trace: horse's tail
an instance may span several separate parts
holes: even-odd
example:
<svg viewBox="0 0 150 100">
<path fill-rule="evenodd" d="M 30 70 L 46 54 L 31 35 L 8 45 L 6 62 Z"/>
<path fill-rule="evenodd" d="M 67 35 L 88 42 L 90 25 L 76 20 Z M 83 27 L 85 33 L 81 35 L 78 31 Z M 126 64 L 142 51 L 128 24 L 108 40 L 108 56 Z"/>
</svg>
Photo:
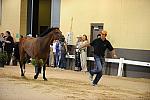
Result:
<svg viewBox="0 0 150 100">
<path fill-rule="evenodd" d="M 20 42 L 21 44 L 23 40 L 23 36 L 20 37 L 22 38 L 20 38 L 18 43 L 17 41 L 14 45 L 14 55 L 12 56 L 14 56 L 16 60 L 20 61 L 20 57 L 19 48 Z"/>
<path fill-rule="evenodd" d="M 19 47 L 19 43 L 21 42 L 16 42 L 14 46 L 14 56 L 16 60 L 20 60 Z"/>
<path fill-rule="evenodd" d="M 22 47 L 23 47 L 25 42 L 27 39 L 31 39 L 32 37 L 29 38 L 29 37 L 22 37 L 22 38 L 20 38 L 18 44 L 16 45 L 16 57 L 20 61 L 20 54 L 22 53 L 19 51 L 23 49 Z M 24 61 L 23 61 L 24 63 L 29 62 L 30 59 L 31 57 L 27 53 L 25 53 L 25 58 Z M 21 49 L 19 50 L 19 49 Z"/>
<path fill-rule="evenodd" d="M 19 46 L 22 42 L 23 43 L 24 40 L 22 36 L 19 40 L 19 42 L 16 42 L 14 46 L 14 56 L 19 62 L 20 59 L 20 55 Z"/>
</svg>

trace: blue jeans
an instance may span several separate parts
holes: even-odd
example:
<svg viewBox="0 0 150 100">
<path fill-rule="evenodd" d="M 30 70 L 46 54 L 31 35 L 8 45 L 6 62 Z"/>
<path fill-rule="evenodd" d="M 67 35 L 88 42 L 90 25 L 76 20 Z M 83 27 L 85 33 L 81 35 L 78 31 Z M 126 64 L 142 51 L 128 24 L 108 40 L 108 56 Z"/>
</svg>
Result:
<svg viewBox="0 0 150 100">
<path fill-rule="evenodd" d="M 59 64 L 60 68 L 66 68 L 66 53 L 61 53 L 60 62 L 60 66 Z"/>
<path fill-rule="evenodd" d="M 59 53 L 55 53 L 55 67 L 59 67 L 60 58 L 60 54 Z"/>
<path fill-rule="evenodd" d="M 96 75 L 96 76 L 94 80 L 93 79 L 93 84 L 97 84 L 102 76 L 102 70 L 104 62 L 104 58 L 102 57 L 100 57 L 96 55 L 94 55 L 95 62 L 95 66 L 94 69 L 90 70 L 90 74 L 93 76 L 95 73 Z"/>
</svg>

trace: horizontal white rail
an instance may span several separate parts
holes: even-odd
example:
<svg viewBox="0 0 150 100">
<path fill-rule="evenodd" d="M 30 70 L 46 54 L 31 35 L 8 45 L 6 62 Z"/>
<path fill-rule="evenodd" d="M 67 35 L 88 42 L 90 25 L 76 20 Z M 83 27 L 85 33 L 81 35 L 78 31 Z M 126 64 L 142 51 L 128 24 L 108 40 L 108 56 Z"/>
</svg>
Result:
<svg viewBox="0 0 150 100">
<path fill-rule="evenodd" d="M 150 62 L 143 62 L 139 61 L 127 60 L 123 59 L 125 58 L 115 59 L 109 58 L 105 58 L 105 62 L 106 62 L 118 63 L 119 64 L 118 71 L 118 76 L 122 76 L 123 70 L 123 68 L 124 64 L 128 64 L 133 65 L 143 66 L 150 67 Z M 70 58 L 75 59 L 75 55 L 69 55 L 65 57 Z M 94 61 L 94 57 L 87 57 L 87 60 Z"/>
<path fill-rule="evenodd" d="M 150 67 L 150 63 L 146 62 L 137 61 L 129 60 L 124 60 L 124 63 L 127 64 L 135 65 L 144 66 Z"/>
</svg>

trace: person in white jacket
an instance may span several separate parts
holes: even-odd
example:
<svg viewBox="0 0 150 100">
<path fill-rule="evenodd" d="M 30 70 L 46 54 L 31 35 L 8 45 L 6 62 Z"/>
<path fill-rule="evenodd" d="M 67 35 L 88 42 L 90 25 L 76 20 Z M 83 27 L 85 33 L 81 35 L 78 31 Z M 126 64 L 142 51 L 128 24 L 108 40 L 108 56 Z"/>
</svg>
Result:
<svg viewBox="0 0 150 100">
<path fill-rule="evenodd" d="M 80 54 L 81 66 L 82 70 L 80 71 L 87 72 L 87 47 L 85 47 L 81 49 Z M 87 44 L 88 42 L 87 36 L 84 34 L 82 37 L 82 39 L 81 46 Z"/>
<path fill-rule="evenodd" d="M 59 68 L 59 63 L 60 59 L 61 49 L 60 41 L 58 40 L 54 40 L 53 46 L 54 58 L 54 66 L 58 68 Z"/>
</svg>

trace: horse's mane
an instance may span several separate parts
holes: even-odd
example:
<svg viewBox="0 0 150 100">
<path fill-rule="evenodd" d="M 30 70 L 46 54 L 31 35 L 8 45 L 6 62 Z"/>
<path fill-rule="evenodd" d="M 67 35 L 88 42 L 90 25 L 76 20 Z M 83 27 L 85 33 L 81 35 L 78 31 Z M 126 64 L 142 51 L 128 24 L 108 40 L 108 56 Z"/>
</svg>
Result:
<svg viewBox="0 0 150 100">
<path fill-rule="evenodd" d="M 39 37 L 42 37 L 46 35 L 50 32 L 56 29 L 60 29 L 57 27 L 52 27 L 54 28 L 49 28 L 44 31 L 44 32 L 39 35 Z"/>
</svg>

